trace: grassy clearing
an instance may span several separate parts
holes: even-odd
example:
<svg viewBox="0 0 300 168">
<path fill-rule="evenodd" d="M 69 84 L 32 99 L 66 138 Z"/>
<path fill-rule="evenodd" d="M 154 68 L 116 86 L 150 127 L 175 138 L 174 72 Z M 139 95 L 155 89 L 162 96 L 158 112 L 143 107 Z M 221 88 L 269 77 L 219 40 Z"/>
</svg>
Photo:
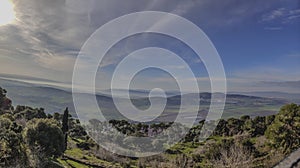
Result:
<svg viewBox="0 0 300 168">
<path fill-rule="evenodd" d="M 58 159 L 58 162 L 64 166 L 66 168 L 75 168 L 73 167 L 78 168 L 89 168 L 89 167 L 83 164 L 81 164 L 77 162 L 70 160 L 66 160 Z"/>
<path fill-rule="evenodd" d="M 106 161 L 100 159 L 95 156 L 89 151 L 83 150 L 79 148 L 72 148 L 65 151 L 65 153 L 66 155 L 79 160 L 86 161 L 88 163 L 97 165 L 101 165 L 105 167 L 119 167 L 121 166 L 117 163 L 113 163 Z M 72 140 L 68 141 L 71 143 L 75 143 L 76 142 Z"/>
</svg>

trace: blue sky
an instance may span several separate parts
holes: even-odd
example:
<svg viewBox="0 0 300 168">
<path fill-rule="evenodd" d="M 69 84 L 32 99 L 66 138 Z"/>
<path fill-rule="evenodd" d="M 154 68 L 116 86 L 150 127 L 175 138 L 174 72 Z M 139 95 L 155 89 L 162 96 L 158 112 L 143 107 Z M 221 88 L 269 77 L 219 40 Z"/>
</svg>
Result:
<svg viewBox="0 0 300 168">
<path fill-rule="evenodd" d="M 84 0 L 13 0 L 15 13 L 17 18 L 14 23 L 0 26 L 0 74 L 14 74 L 48 79 L 67 83 L 71 82 L 74 63 L 82 45 L 94 31 L 107 22 L 122 15 L 134 12 L 149 10 L 170 12 L 181 16 L 193 22 L 205 32 L 217 48 L 223 62 L 228 80 L 228 91 L 267 91 L 300 92 L 300 2 L 296 0 L 228 0 L 224 1 L 216 0 L 189 0 L 185 1 L 173 0 L 155 0 L 151 1 L 145 0 Z M 109 85 L 110 76 L 117 63 L 125 56 L 124 51 L 129 52 L 142 47 L 155 46 L 170 49 L 188 62 L 206 91 L 209 85 L 205 69 L 201 61 L 197 60 L 195 54 L 187 46 L 168 37 L 152 34 L 143 34 L 125 39 L 108 53 L 98 73 L 97 77 L 100 89 L 106 89 Z M 170 86 L 167 75 L 156 71 L 148 71 L 139 77 L 144 83 L 138 82 L 135 87 L 140 89 L 153 87 L 158 84 L 164 87 Z M 172 67 L 172 60 L 168 64 Z"/>
</svg>

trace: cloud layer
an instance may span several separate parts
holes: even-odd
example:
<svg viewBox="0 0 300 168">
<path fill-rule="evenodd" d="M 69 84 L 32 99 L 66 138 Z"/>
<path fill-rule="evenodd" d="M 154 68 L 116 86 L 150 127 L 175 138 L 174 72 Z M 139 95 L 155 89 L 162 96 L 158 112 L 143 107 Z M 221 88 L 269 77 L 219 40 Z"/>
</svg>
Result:
<svg viewBox="0 0 300 168">
<path fill-rule="evenodd" d="M 245 22 L 254 22 L 271 25 L 265 27 L 266 30 L 281 30 L 283 26 L 274 23 L 291 24 L 299 19 L 300 15 L 300 9 L 295 9 L 294 1 L 290 0 L 282 1 L 284 0 L 250 0 L 229 0 L 225 1 L 213 0 L 204 0 L 200 1 L 192 0 L 188 1 L 160 0 L 154 0 L 150 1 L 146 0 L 102 0 L 100 1 L 94 0 L 13 0 L 15 7 L 14 9 L 17 15 L 17 20 L 12 24 L 0 27 L 0 73 L 16 74 L 33 76 L 67 82 L 71 81 L 74 62 L 81 47 L 90 35 L 103 24 L 115 18 L 129 13 L 147 10 L 155 10 L 169 12 L 180 15 L 192 21 L 205 30 L 213 34 L 231 28 L 237 27 Z M 153 43 L 146 34 L 142 36 L 128 39 L 112 50 L 102 64 L 107 71 L 125 56 L 124 51 L 131 51 L 139 47 L 151 45 L 167 46 L 163 44 L 168 43 L 168 48 L 179 48 L 177 52 L 180 54 L 194 66 L 201 66 L 201 60 L 195 60 L 192 52 L 184 48 L 181 51 L 178 43 L 171 44 L 170 41 L 160 41 L 160 43 Z M 283 3 L 287 3 L 292 4 L 293 8 L 281 7 Z M 170 64 L 169 66 L 179 68 L 181 67 Z M 254 77 L 258 78 L 257 74 L 253 73 Z M 154 37 L 152 41 L 157 41 Z"/>
</svg>

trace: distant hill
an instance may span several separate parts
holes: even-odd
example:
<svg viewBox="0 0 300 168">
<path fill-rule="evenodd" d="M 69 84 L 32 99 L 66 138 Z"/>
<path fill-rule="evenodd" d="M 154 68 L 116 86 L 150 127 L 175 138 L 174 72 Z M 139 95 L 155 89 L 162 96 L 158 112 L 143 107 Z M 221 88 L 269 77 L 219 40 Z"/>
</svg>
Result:
<svg viewBox="0 0 300 168">
<path fill-rule="evenodd" d="M 139 98 L 148 97 L 150 92 L 151 91 L 145 90 L 129 90 L 130 97 L 133 98 Z M 114 94 L 115 92 L 118 96 L 119 97 L 125 97 L 125 96 L 128 92 L 128 90 L 122 89 L 116 89 L 115 91 L 114 89 Z M 175 96 L 181 93 L 174 91 L 170 92 L 172 91 L 165 93 L 167 97 Z M 105 91 L 100 91 L 99 94 L 110 95 L 111 95 L 111 90 L 103 90 Z M 155 92 L 152 92 L 152 95 L 156 96 L 160 96 L 160 94 Z"/>
<path fill-rule="evenodd" d="M 4 79 L 0 79 L 0 86 L 4 88 L 8 91 L 8 97 L 14 100 L 12 105 L 26 105 L 34 107 L 44 107 L 47 113 L 61 112 L 65 107 L 69 107 L 72 115 L 76 116 L 72 99 L 72 95 L 71 91 L 62 89 L 23 82 Z M 285 104 L 293 101 L 291 99 L 277 98 L 268 98 L 251 95 L 229 94 L 227 96 L 225 110 L 223 114 L 223 118 L 235 117 L 239 117 L 242 115 L 249 115 L 253 117 L 258 115 L 263 116 L 277 113 L 280 107 Z M 199 102 L 191 98 L 199 94 L 193 93 L 181 95 L 174 95 L 174 93 L 168 93 L 167 105 L 164 114 L 159 120 L 167 121 L 176 118 L 182 96 L 189 100 L 189 106 L 198 105 Z M 124 118 L 118 112 L 108 91 L 105 91 L 97 95 L 97 99 L 102 111 L 107 117 L 112 119 L 117 118 Z M 150 104 L 149 100 L 147 97 L 150 92 L 144 91 L 139 91 L 131 90 L 129 94 L 133 94 L 132 99 L 133 104 L 142 109 L 147 109 Z M 209 108 L 211 93 L 200 93 L 200 103 L 199 120 L 205 116 Z M 89 107 L 82 107 L 86 109 L 86 113 L 96 110 Z M 124 97 L 120 96 L 120 101 L 125 101 Z M 159 101 L 160 97 L 155 97 L 155 99 Z M 124 93 L 125 90 L 118 91 Z M 186 112 L 188 117 L 190 112 Z M 85 96 L 89 97 L 91 96 L 87 95 Z"/>
<path fill-rule="evenodd" d="M 287 100 L 291 102 L 298 103 L 300 103 L 300 93 L 292 93 L 276 92 L 237 92 L 234 94 L 239 94 L 251 96 L 256 96 L 261 97 L 272 98 L 283 99 Z"/>
</svg>

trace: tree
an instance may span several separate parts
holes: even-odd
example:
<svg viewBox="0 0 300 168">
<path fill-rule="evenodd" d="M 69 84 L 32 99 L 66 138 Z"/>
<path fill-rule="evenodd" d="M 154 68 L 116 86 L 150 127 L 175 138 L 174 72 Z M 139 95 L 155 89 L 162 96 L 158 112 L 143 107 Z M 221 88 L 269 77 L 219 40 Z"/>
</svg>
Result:
<svg viewBox="0 0 300 168">
<path fill-rule="evenodd" d="M 34 108 L 36 109 L 29 107 L 21 106 L 17 106 L 16 110 L 14 112 L 15 117 L 19 119 L 21 118 L 25 118 L 26 120 L 30 120 L 34 118 L 47 118 L 47 117 L 46 113 L 45 113 L 43 108 Z"/>
<path fill-rule="evenodd" d="M 249 115 L 243 115 L 243 117 L 242 115 L 240 119 L 245 122 L 246 121 L 251 119 Z"/>
<path fill-rule="evenodd" d="M 63 116 L 62 125 L 62 131 L 64 135 L 64 150 L 68 149 L 67 148 L 67 141 L 68 135 L 67 133 L 69 129 L 68 125 L 68 121 L 69 115 L 68 107 L 67 107 L 64 112 Z"/>
<path fill-rule="evenodd" d="M 0 104 L 2 104 L 3 100 L 6 96 L 6 90 L 1 88 L 0 86 Z"/>
<path fill-rule="evenodd" d="M 23 162 L 24 165 L 26 165 L 26 156 L 25 149 L 23 146 L 23 140 L 21 134 L 15 133 L 14 131 L 10 130 L 4 130 L 6 131 L 1 130 L 0 139 L 0 148 L 2 148 L 0 154 L 0 158 L 3 159 L 4 159 L 4 164 L 7 166 L 11 166 L 18 163 L 15 162 L 18 161 Z"/>
<path fill-rule="evenodd" d="M 27 162 L 23 139 L 21 133 L 21 127 L 14 122 L 12 116 L 9 116 L 9 114 L 5 114 L 0 116 L 0 165 L 2 165 L 6 167 L 13 167 L 21 163 L 25 166 Z"/>
<path fill-rule="evenodd" d="M 58 121 L 61 121 L 61 114 L 60 114 L 56 112 L 53 114 L 53 118 Z"/>
<path fill-rule="evenodd" d="M 64 134 L 68 132 L 68 121 L 69 113 L 68 108 L 66 108 L 63 115 L 62 126 L 62 130 Z"/>
<path fill-rule="evenodd" d="M 45 157 L 52 157 L 52 156 L 56 157 L 61 156 L 64 150 L 64 136 L 62 131 L 59 127 L 59 123 L 53 119 L 34 119 L 30 121 L 29 121 L 25 130 L 24 136 L 31 150 L 36 151 L 37 149 L 45 155 Z"/>
<path fill-rule="evenodd" d="M 225 136 L 227 136 L 229 133 L 229 128 L 227 126 L 227 121 L 223 119 L 221 119 L 218 124 L 215 130 L 214 131 L 214 135 Z"/>
<path fill-rule="evenodd" d="M 275 117 L 274 121 L 272 123 L 267 129 L 265 133 L 266 137 L 270 140 L 270 145 L 275 148 L 278 149 L 283 149 L 283 152 L 286 154 L 300 147 L 300 106 L 295 104 L 290 104 L 282 107 L 280 111 Z"/>
<path fill-rule="evenodd" d="M 245 120 L 243 127 L 243 130 L 248 132 L 252 137 L 263 136 L 267 128 L 267 126 L 271 124 L 273 120 L 272 117 L 273 116 L 268 117 L 262 116 L 258 116 L 252 119 Z"/>
<path fill-rule="evenodd" d="M 12 106 L 12 101 L 6 97 L 6 93 L 8 92 L 4 89 L 3 90 L 0 86 L 0 113 L 1 111 L 0 115 L 4 110 L 4 112 L 7 111 L 11 111 L 13 107 Z"/>
<path fill-rule="evenodd" d="M 230 136 L 232 136 L 243 132 L 242 128 L 243 124 L 244 124 L 242 120 L 234 118 L 229 118 L 227 121 L 227 122 L 226 126 L 227 124 L 228 134 Z"/>
</svg>

